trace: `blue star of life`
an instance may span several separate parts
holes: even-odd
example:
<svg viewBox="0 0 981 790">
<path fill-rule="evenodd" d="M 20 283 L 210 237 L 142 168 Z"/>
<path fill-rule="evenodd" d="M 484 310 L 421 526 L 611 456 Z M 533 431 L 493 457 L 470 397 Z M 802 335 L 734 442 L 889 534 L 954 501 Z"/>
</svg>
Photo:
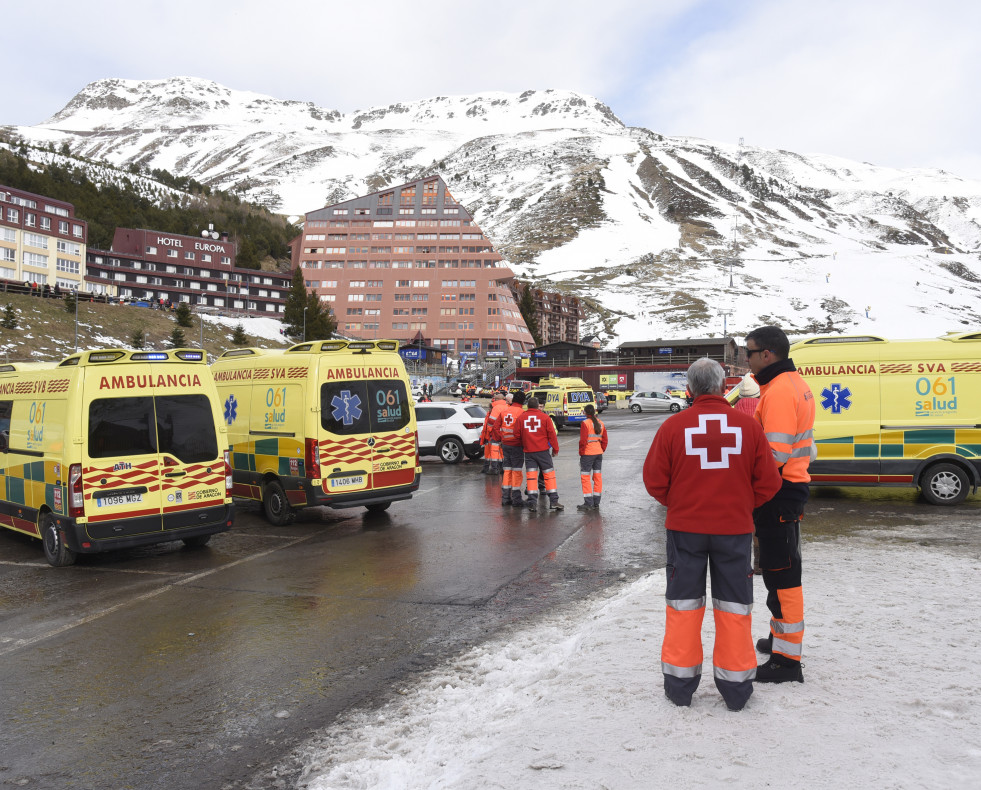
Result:
<svg viewBox="0 0 981 790">
<path fill-rule="evenodd" d="M 224 405 L 224 419 L 227 425 L 231 425 L 237 417 L 237 402 L 234 395 L 229 395 Z"/>
<path fill-rule="evenodd" d="M 830 388 L 825 387 L 822 391 L 821 395 L 822 399 L 822 408 L 829 410 L 834 414 L 840 414 L 843 409 L 848 410 L 851 406 L 851 393 L 850 388 L 841 386 L 840 384 L 832 384 Z"/>
<path fill-rule="evenodd" d="M 339 395 L 335 395 L 331 401 L 332 411 L 332 416 L 335 421 L 343 422 L 344 425 L 349 426 L 361 417 L 362 411 L 360 407 L 361 402 L 360 397 L 356 394 L 352 395 L 349 390 L 342 390 Z"/>
</svg>

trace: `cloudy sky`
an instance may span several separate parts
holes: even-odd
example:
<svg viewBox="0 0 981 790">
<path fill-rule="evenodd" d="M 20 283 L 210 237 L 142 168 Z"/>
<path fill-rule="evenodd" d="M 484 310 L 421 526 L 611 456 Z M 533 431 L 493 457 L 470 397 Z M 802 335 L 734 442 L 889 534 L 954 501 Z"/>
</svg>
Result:
<svg viewBox="0 0 981 790">
<path fill-rule="evenodd" d="M 976 100 L 981 71 L 981 5 L 974 0 L 643 0 L 563 0 L 498 0 L 494 3 L 388 0 L 343 4 L 333 0 L 240 0 L 236 4 L 181 0 L 147 6 L 127 0 L 91 0 L 87 4 L 50 0 L 41 6 L 22 2 L 4 10 L 4 29 L 20 32 L 4 47 L 8 67 L 0 124 L 36 125 L 62 107 L 87 83 L 101 78 L 154 79 L 186 75 L 210 79 L 231 88 L 305 101 L 342 112 L 439 95 L 554 88 L 575 90 L 601 98 L 625 122 L 669 135 L 687 135 L 807 153 L 827 153 L 886 166 L 939 168 L 981 180 L 981 104 Z"/>
</svg>

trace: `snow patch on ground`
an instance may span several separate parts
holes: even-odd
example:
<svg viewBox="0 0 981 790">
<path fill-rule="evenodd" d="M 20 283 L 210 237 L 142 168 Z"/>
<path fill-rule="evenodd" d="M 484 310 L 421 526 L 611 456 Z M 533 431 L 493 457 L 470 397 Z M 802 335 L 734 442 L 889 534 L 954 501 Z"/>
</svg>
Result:
<svg viewBox="0 0 981 790">
<path fill-rule="evenodd" d="M 779 776 L 798 776 L 798 784 L 811 788 L 872 787 L 880 788 L 973 786 L 981 772 L 975 658 L 981 649 L 974 608 L 966 592 L 975 586 L 981 561 L 923 547 L 882 546 L 860 539 L 807 545 L 805 552 L 806 623 L 804 684 L 759 685 L 743 712 L 728 712 L 711 679 L 712 617 L 707 612 L 703 629 L 707 671 L 690 709 L 678 709 L 663 697 L 659 660 L 664 618 L 664 574 L 651 574 L 610 597 L 595 599 L 514 634 L 480 646 L 426 677 L 382 710 L 354 712 L 310 743 L 304 786 L 312 790 L 410 788 L 623 788 L 651 786 L 652 776 L 660 787 L 713 788 L 732 783 L 747 788 L 779 783 Z M 757 576 L 754 634 L 766 632 L 765 589 Z"/>
</svg>

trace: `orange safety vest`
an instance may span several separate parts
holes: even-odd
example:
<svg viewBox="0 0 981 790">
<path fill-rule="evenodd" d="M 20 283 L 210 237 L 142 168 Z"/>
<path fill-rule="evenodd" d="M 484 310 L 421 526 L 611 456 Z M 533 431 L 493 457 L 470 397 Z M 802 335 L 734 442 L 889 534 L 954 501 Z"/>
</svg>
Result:
<svg viewBox="0 0 981 790">
<path fill-rule="evenodd" d="M 602 445 L 603 434 L 605 431 L 605 424 L 597 418 L 600 428 L 598 434 L 595 430 L 591 419 L 586 417 L 581 424 L 586 432 L 585 443 L 585 447 L 580 451 L 580 455 L 598 455 L 604 452 Z M 580 445 L 584 444 L 581 440 Z"/>
<path fill-rule="evenodd" d="M 513 403 L 505 409 L 497 419 L 495 423 L 495 430 L 500 436 L 503 443 L 510 446 L 521 446 L 521 442 L 520 437 L 516 437 L 515 434 L 518 422 L 522 419 L 524 411 L 523 405 Z"/>
<path fill-rule="evenodd" d="M 761 386 L 761 397 L 755 416 L 760 421 L 783 479 L 796 483 L 808 483 L 811 479 L 808 471 L 813 443 L 813 428 L 815 416 L 815 405 L 813 395 L 809 387 L 796 370 L 786 370 Z"/>
</svg>

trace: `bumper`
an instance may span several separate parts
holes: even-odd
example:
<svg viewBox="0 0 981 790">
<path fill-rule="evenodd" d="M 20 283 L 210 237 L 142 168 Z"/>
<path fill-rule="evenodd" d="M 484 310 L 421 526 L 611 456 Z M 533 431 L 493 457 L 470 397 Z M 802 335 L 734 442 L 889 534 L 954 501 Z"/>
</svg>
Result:
<svg viewBox="0 0 981 790">
<path fill-rule="evenodd" d="M 353 492 L 348 494 L 325 494 L 321 488 L 312 486 L 308 481 L 302 481 L 302 487 L 307 497 L 306 506 L 324 506 L 338 509 L 371 505 L 410 499 L 413 493 L 418 490 L 420 482 L 420 473 L 416 471 L 412 484 L 407 485 Z"/>
<path fill-rule="evenodd" d="M 185 524 L 161 530 L 161 518 L 156 516 L 153 520 L 135 519 L 98 523 L 98 530 L 92 529 L 95 525 L 78 522 L 74 519 L 54 514 L 55 523 L 62 532 L 67 546 L 76 553 L 97 553 L 179 540 L 227 531 L 233 524 L 234 504 L 225 504 L 195 511 L 188 511 L 182 514 Z"/>
</svg>

